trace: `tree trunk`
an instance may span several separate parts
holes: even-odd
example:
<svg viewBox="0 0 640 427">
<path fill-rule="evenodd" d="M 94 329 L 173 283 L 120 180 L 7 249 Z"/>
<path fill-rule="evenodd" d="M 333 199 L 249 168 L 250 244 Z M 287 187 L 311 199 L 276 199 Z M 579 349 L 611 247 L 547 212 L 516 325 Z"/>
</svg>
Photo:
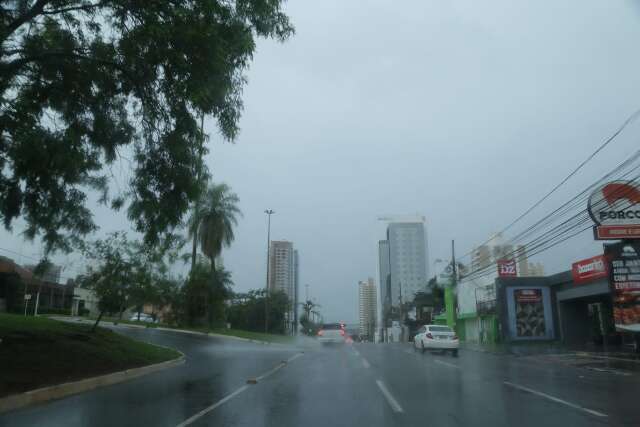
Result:
<svg viewBox="0 0 640 427">
<path fill-rule="evenodd" d="M 211 259 L 211 266 L 212 282 L 208 288 L 208 307 L 209 327 L 213 329 L 214 317 L 214 289 L 217 285 L 217 277 L 215 265 L 215 259 L 213 256 Z"/>
<path fill-rule="evenodd" d="M 95 332 L 96 329 L 103 316 L 104 312 L 104 310 L 101 310 L 98 317 L 91 330 L 92 333 Z"/>
<path fill-rule="evenodd" d="M 191 272 L 193 272 L 196 263 L 197 251 L 198 225 L 199 227 L 198 221 L 200 194 L 195 203 L 194 210 L 194 218 L 196 219 L 196 223 L 194 225 L 193 235 L 192 254 Z M 201 115 L 201 120 L 200 129 L 201 135 L 199 151 L 199 162 L 197 166 L 196 181 L 200 184 L 202 172 L 203 144 L 204 146 L 204 131 L 203 127 L 204 121 L 204 112 Z"/>
</svg>

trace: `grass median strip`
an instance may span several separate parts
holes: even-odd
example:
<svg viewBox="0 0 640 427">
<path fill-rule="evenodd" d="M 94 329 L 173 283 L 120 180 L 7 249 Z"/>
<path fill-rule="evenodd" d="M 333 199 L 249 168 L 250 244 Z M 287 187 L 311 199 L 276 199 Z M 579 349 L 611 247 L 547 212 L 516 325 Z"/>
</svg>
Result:
<svg viewBox="0 0 640 427">
<path fill-rule="evenodd" d="M 41 317 L 25 317 L 20 315 L 0 314 L 0 378 L 0 397 L 16 394 L 43 387 L 87 378 L 158 363 L 178 358 L 182 355 L 174 350 L 137 341 L 104 328 L 98 328 L 95 333 L 90 333 L 88 325 L 61 322 Z"/>
</svg>

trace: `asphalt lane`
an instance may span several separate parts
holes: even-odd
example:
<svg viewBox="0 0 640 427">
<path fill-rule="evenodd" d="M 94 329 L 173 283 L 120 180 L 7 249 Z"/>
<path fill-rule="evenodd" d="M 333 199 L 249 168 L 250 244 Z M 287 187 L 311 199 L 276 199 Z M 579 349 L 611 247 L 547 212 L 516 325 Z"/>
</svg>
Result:
<svg viewBox="0 0 640 427">
<path fill-rule="evenodd" d="M 258 345 L 150 330 L 127 330 L 128 335 L 165 345 L 173 346 L 188 354 L 185 365 L 132 381 L 0 417 L 1 425 L 71 425 L 242 426 L 261 427 L 415 426 L 419 425 L 446 426 L 623 426 L 640 426 L 640 412 L 637 401 L 640 394 L 640 377 L 637 373 L 626 375 L 592 371 L 563 364 L 547 358 L 503 356 L 463 350 L 457 358 L 446 355 L 414 352 L 410 346 L 362 344 L 327 347 L 308 345 L 303 349 Z M 246 378 L 257 378 L 257 384 L 246 384 Z"/>
</svg>

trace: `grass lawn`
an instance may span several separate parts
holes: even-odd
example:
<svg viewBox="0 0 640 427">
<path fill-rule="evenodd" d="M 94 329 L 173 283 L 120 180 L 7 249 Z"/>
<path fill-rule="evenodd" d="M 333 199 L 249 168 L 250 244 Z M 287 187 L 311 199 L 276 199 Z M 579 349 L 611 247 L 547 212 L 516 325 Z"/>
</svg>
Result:
<svg viewBox="0 0 640 427">
<path fill-rule="evenodd" d="M 206 327 L 191 327 L 170 325 L 161 323 L 140 322 L 124 319 L 120 320 L 116 317 L 103 316 L 102 321 L 122 324 L 142 326 L 152 328 L 161 327 L 205 333 L 212 333 L 269 342 L 287 344 L 291 344 L 295 341 L 292 336 L 287 335 L 269 334 L 236 329 L 215 328 L 211 329 Z M 88 320 L 95 320 L 95 317 L 87 317 Z"/>
<path fill-rule="evenodd" d="M 89 332 L 90 326 L 85 324 L 74 324 L 52 320 L 42 317 L 25 317 L 21 315 L 0 314 L 0 397 L 42 387 L 81 379 L 170 360 L 181 356 L 177 351 L 137 341 L 103 328 L 98 328 L 94 334 Z"/>
<path fill-rule="evenodd" d="M 123 319 L 119 321 L 117 317 L 110 317 L 104 316 L 101 321 L 112 322 L 120 324 L 137 325 L 151 328 L 162 327 L 192 331 L 204 333 L 211 333 L 257 340 L 276 343 L 288 344 L 292 344 L 294 341 L 293 337 L 287 335 L 269 334 L 236 329 L 215 328 L 211 329 L 204 327 L 188 327 L 174 326 L 161 323 L 140 322 Z M 95 320 L 95 317 L 91 317 L 86 319 Z"/>
</svg>

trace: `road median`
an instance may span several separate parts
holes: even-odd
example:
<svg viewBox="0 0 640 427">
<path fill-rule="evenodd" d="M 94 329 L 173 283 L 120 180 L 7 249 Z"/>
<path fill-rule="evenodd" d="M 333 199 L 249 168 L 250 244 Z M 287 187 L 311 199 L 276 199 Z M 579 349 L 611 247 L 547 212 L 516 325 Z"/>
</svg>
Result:
<svg viewBox="0 0 640 427">
<path fill-rule="evenodd" d="M 91 325 L 73 322 L 61 322 L 45 318 L 6 314 L 0 314 L 0 412 L 88 390 L 100 386 L 122 381 L 182 363 L 185 355 L 173 349 L 135 340 L 105 328 L 91 329 Z"/>
<path fill-rule="evenodd" d="M 0 399 L 0 413 L 14 410 L 46 402 L 52 400 L 60 399 L 71 395 L 89 391 L 94 389 L 127 381 L 149 374 L 183 364 L 185 361 L 185 357 L 183 353 L 179 358 L 151 365 L 135 368 L 95 377 L 41 388 L 23 393 L 8 396 Z"/>
</svg>

